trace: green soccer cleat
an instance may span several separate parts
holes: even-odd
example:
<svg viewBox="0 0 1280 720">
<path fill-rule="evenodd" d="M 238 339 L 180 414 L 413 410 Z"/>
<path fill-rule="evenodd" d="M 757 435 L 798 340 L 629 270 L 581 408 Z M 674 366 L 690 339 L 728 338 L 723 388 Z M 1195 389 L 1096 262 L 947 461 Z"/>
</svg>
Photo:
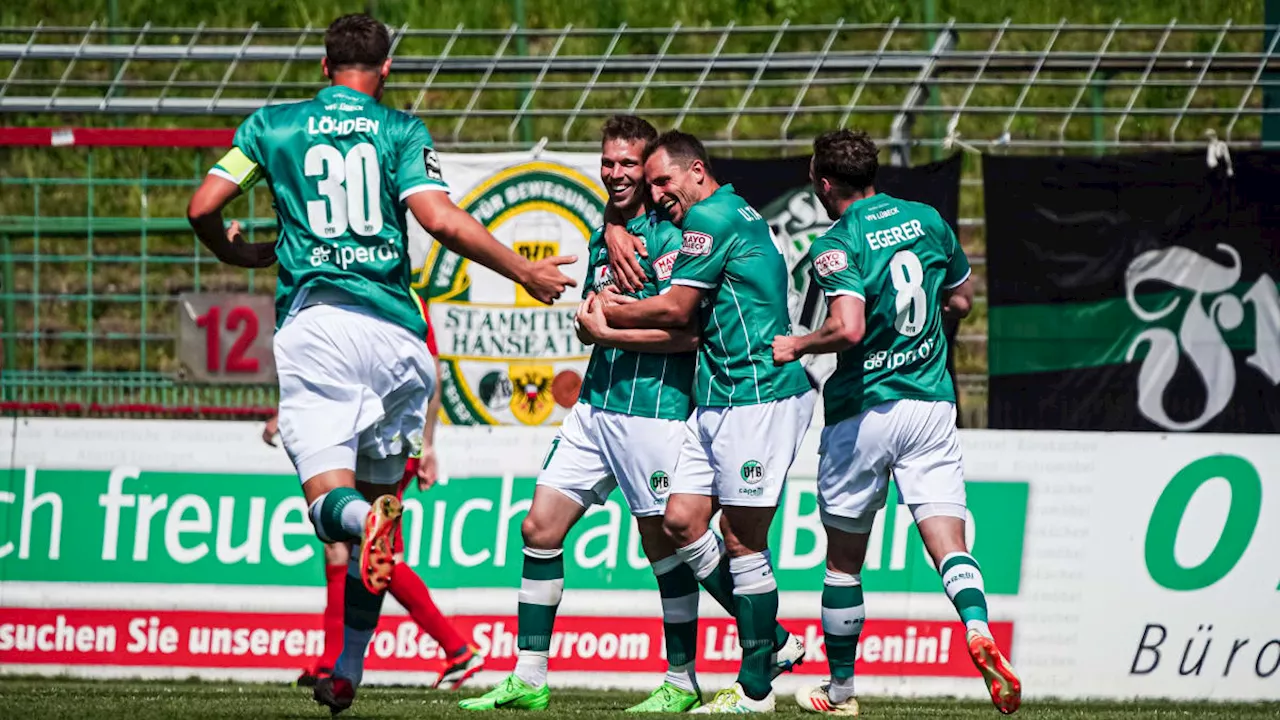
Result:
<svg viewBox="0 0 1280 720">
<path fill-rule="evenodd" d="M 626 712 L 643 713 L 684 713 L 701 706 L 700 693 L 687 691 L 668 683 L 664 683 L 654 691 L 642 702 L 626 710 Z"/>
<path fill-rule="evenodd" d="M 512 674 L 484 695 L 459 701 L 459 707 L 464 710 L 481 711 L 500 709 L 513 709 L 542 711 L 548 709 L 550 693 L 549 687 L 545 684 L 535 689 L 516 676 Z"/>
</svg>

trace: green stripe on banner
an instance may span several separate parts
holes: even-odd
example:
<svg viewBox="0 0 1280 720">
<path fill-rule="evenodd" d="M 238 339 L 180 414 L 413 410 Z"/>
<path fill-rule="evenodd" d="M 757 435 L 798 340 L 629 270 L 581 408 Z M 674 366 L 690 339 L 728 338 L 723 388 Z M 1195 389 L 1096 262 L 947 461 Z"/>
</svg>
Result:
<svg viewBox="0 0 1280 720">
<path fill-rule="evenodd" d="M 1185 290 L 1138 294 L 1139 305 L 1151 312 L 1177 299 L 1178 306 L 1158 321 L 1144 322 L 1136 316 L 1124 297 L 1097 302 L 992 306 L 989 311 L 989 374 L 995 376 L 1052 372 L 1124 364 L 1130 347 L 1144 330 L 1159 327 L 1177 332 L 1194 294 Z M 1251 302 L 1244 302 L 1244 320 L 1233 330 L 1218 329 L 1232 350 L 1253 350 L 1256 340 L 1255 308 Z M 1241 299 L 1254 285 L 1241 283 L 1232 288 L 1230 294 Z M 1221 293 L 1199 299 L 1207 313 L 1213 301 L 1228 293 Z M 1134 360 L 1144 359 L 1149 343 L 1142 343 L 1135 353 Z"/>
</svg>

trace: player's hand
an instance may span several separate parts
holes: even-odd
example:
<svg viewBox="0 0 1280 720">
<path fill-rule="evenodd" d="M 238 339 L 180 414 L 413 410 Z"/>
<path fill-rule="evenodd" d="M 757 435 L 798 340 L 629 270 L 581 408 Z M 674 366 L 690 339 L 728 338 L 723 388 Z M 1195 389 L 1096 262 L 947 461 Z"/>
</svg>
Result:
<svg viewBox="0 0 1280 720">
<path fill-rule="evenodd" d="M 244 242 L 242 231 L 242 227 L 238 220 L 232 220 L 226 228 L 226 237 L 227 241 L 233 244 Z"/>
<path fill-rule="evenodd" d="M 773 339 L 772 347 L 774 364 L 777 366 L 781 366 L 798 359 L 801 355 L 798 340 L 795 336 L 779 335 Z"/>
<path fill-rule="evenodd" d="M 648 258 L 647 248 L 643 239 L 627 232 L 624 225 L 605 225 L 604 238 L 606 244 L 611 272 L 616 283 L 626 292 L 636 292 L 642 289 L 647 278 L 636 256 L 637 252 L 643 258 Z"/>
<path fill-rule="evenodd" d="M 438 463 L 436 453 L 433 446 L 424 446 L 419 461 L 417 473 L 417 483 L 419 491 L 425 492 L 435 485 L 438 480 Z"/>
<path fill-rule="evenodd" d="M 571 264 L 577 261 L 576 256 L 556 256 L 543 259 L 533 263 L 527 279 L 522 284 L 532 297 L 540 302 L 550 305 L 559 298 L 567 287 L 576 287 L 578 283 L 559 270 L 560 266 Z"/>
<path fill-rule="evenodd" d="M 594 343 L 605 339 L 609 329 L 603 306 L 596 294 L 589 294 L 587 299 L 583 301 L 575 318 L 580 328 L 580 334 L 590 338 Z"/>
<path fill-rule="evenodd" d="M 629 304 L 638 302 L 637 298 L 619 293 L 611 286 L 605 286 L 596 297 L 596 302 L 604 307 Z"/>
<path fill-rule="evenodd" d="M 262 433 L 262 438 L 265 443 L 272 447 L 276 447 L 275 437 L 278 432 L 278 415 L 273 415 L 265 424 Z"/>
</svg>

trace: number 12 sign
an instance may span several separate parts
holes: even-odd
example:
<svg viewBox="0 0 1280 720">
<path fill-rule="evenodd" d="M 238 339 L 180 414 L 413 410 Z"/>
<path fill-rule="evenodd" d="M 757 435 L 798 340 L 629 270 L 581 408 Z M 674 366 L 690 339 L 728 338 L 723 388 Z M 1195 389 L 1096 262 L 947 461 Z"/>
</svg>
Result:
<svg viewBox="0 0 1280 720">
<path fill-rule="evenodd" d="M 275 313 L 274 298 L 270 296 L 240 293 L 185 293 L 179 296 L 179 358 L 182 366 L 181 378 L 191 383 L 256 384 L 274 382 L 276 376 L 272 345 Z"/>
</svg>

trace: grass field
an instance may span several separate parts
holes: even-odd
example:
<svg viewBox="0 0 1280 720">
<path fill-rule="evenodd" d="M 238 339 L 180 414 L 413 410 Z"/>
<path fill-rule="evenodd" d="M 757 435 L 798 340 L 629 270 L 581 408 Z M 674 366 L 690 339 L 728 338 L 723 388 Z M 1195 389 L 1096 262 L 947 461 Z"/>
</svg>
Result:
<svg viewBox="0 0 1280 720">
<path fill-rule="evenodd" d="M 0 718 L 67 718 L 106 717 L 139 720 L 166 718 L 251 718 L 259 720 L 327 717 L 328 711 L 312 702 L 309 690 L 276 685 L 164 682 L 100 681 L 36 678 L 0 678 Z M 1027 704 L 1015 717 L 1042 720 L 1086 718 L 1097 720 L 1188 718 L 1245 720 L 1280 717 L 1280 703 L 1260 704 L 1049 702 Z M 456 708 L 456 700 L 465 694 L 405 688 L 372 688 L 363 691 L 355 706 L 342 717 L 395 718 L 459 718 L 476 716 Z M 942 699 L 908 700 L 868 698 L 863 701 L 863 716 L 877 718 L 945 718 L 957 720 L 1001 717 L 989 704 Z M 643 695 L 631 692 L 559 691 L 553 695 L 552 707 L 541 718 L 629 717 L 617 710 L 639 701 Z M 787 698 L 780 698 L 778 715 L 794 717 L 806 716 Z"/>
</svg>

